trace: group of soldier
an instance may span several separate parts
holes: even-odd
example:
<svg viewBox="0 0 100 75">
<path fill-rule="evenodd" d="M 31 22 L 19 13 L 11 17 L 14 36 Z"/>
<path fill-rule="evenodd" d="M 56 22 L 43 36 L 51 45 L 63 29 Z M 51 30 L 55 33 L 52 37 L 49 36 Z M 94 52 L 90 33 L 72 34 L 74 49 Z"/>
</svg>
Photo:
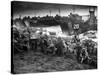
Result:
<svg viewBox="0 0 100 75">
<path fill-rule="evenodd" d="M 46 54 L 59 55 L 64 55 L 65 49 L 66 47 L 65 42 L 61 37 L 57 38 L 56 37 L 52 38 L 47 36 L 46 34 L 45 36 L 41 36 L 37 39 L 32 39 L 30 42 L 32 49 L 31 47 L 32 50 L 39 51 Z"/>
<path fill-rule="evenodd" d="M 36 38 L 36 39 L 29 39 L 29 40 L 24 40 L 25 37 L 23 34 L 20 34 L 17 32 L 13 34 L 14 36 L 13 36 L 14 40 L 13 40 L 14 46 L 15 48 L 17 48 L 16 50 L 19 50 L 20 51 L 20 49 L 18 49 L 18 47 L 21 47 L 21 50 L 26 50 L 27 51 L 29 46 L 29 50 L 31 50 L 35 52 L 35 51 L 38 51 L 44 53 L 44 54 L 58 55 L 58 56 L 66 56 L 67 53 L 73 53 L 74 55 L 76 55 L 77 59 L 80 63 L 83 63 L 85 60 L 88 60 L 92 58 L 89 57 L 89 50 L 88 50 L 88 46 L 83 45 L 80 41 L 80 39 L 78 39 L 76 36 L 74 37 L 74 44 L 75 44 L 74 48 L 72 49 L 70 48 L 70 46 L 69 46 L 69 42 L 65 41 L 63 38 L 60 37 L 54 37 L 53 38 L 46 35 L 43 36 L 41 34 L 39 38 Z M 22 41 L 25 41 L 23 42 L 23 45 L 21 45 L 21 43 Z M 70 45 L 72 45 L 73 43 L 71 43 L 72 41 L 71 40 Z M 27 43 L 28 43 L 28 47 L 27 47 Z M 18 45 L 18 47 L 15 47 L 16 46 Z M 22 39 L 20 40 L 20 38 Z M 26 45 L 25 45 L 26 44 Z M 15 50 L 14 50 L 15 51 Z"/>
</svg>

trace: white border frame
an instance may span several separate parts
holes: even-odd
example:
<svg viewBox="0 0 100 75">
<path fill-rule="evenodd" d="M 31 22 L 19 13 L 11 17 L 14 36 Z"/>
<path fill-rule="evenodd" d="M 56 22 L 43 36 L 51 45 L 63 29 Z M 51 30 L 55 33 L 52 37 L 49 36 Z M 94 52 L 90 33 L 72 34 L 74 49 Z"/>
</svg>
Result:
<svg viewBox="0 0 100 75">
<path fill-rule="evenodd" d="M 10 72 L 11 64 L 10 66 L 11 60 L 11 48 L 10 43 L 11 45 L 10 41 L 11 43 L 11 30 L 10 32 L 11 28 L 11 20 L 10 22 L 11 16 L 11 1 L 13 0 L 1 0 L 0 5 L 0 10 L 1 8 L 0 15 L 0 36 L 1 34 L 0 39 L 0 51 L 1 49 L 0 54 L 0 75 L 8 75 L 12 74 Z M 84 74 L 91 75 L 98 75 L 100 71 L 99 72 L 100 68 L 99 69 L 100 63 L 99 64 L 100 59 L 100 55 L 99 52 L 100 54 L 99 47 L 100 45 L 98 41 L 98 68 L 97 70 L 84 70 L 78 71 L 80 70 L 74 71 L 69 71 L 57 72 L 41 73 L 36 73 L 26 74 L 29 75 L 34 75 L 32 74 L 36 75 L 34 74 L 40 75 L 38 74 L 43 75 L 52 75 L 50 74 L 55 75 L 55 74 L 59 75 L 67 75 L 65 74 L 70 75 L 76 75 L 74 74 L 81 75 L 79 74 L 84 75 Z M 100 9 L 99 3 L 100 5 L 100 0 L 28 0 L 31 2 L 39 2 L 56 3 L 69 4 L 84 5 L 91 5 L 98 6 L 98 12 L 99 14 L 100 12 L 99 7 Z M 100 15 L 98 14 L 98 20 L 99 18 L 98 23 L 98 40 L 99 42 L 100 40 L 100 36 L 99 38 L 100 34 L 100 29 L 99 31 L 100 25 L 99 26 L 100 22 Z M 27 0 L 14 0 L 17 1 L 29 1 Z M 24 75 L 23 73 L 22 75 Z"/>
</svg>

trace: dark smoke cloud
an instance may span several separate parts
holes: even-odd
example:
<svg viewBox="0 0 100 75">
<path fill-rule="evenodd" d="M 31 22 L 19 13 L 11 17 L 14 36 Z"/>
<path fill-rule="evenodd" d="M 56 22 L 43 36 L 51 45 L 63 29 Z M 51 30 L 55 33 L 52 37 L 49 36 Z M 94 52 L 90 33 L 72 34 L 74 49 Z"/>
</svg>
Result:
<svg viewBox="0 0 100 75">
<path fill-rule="evenodd" d="M 91 6 L 77 5 L 72 5 L 64 4 L 60 4 L 46 3 L 33 2 L 29 2 L 17 1 L 12 1 L 11 3 L 12 7 L 12 11 L 13 13 L 11 14 L 15 14 L 26 13 L 28 14 L 28 11 L 30 14 L 31 11 L 36 13 L 37 12 L 41 11 L 42 10 L 60 10 L 58 9 L 64 10 L 68 10 L 69 12 L 69 10 L 74 8 L 75 9 L 77 10 L 78 8 L 78 12 L 80 10 L 81 12 L 81 9 L 84 9 L 84 11 L 89 9 Z M 94 6 L 95 8 L 97 7 L 95 6 Z"/>
</svg>

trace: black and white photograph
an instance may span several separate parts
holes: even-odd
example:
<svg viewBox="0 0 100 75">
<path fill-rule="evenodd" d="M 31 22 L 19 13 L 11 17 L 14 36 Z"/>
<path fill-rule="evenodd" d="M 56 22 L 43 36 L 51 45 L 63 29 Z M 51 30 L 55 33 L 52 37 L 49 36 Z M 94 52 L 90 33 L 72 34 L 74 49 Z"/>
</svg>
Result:
<svg viewBox="0 0 100 75">
<path fill-rule="evenodd" d="M 97 11 L 98 13 L 98 7 L 93 5 L 85 5 L 65 4 L 55 3 L 37 2 L 17 1 L 11 1 L 11 73 L 14 74 L 20 74 L 35 73 L 54 72 L 71 71 L 86 70 L 90 70 L 97 69 L 98 67 L 98 38 L 97 34 L 98 30 L 98 20 L 98 16 Z"/>
</svg>

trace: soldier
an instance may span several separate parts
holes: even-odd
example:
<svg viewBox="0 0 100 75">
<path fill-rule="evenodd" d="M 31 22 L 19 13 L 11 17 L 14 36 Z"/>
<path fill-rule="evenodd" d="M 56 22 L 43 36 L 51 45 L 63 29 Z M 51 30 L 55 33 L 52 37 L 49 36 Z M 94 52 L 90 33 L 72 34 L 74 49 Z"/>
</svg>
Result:
<svg viewBox="0 0 100 75">
<path fill-rule="evenodd" d="M 64 46 L 63 41 L 61 37 L 59 37 L 57 42 L 55 46 L 57 49 L 57 54 L 60 55 L 64 55 Z"/>
<path fill-rule="evenodd" d="M 40 37 L 40 44 L 41 52 L 46 53 L 46 48 L 47 50 L 48 44 L 47 39 L 43 37 Z"/>
<path fill-rule="evenodd" d="M 90 59 L 88 54 L 87 49 L 88 48 L 84 47 L 83 48 L 81 51 L 80 55 L 81 59 L 80 62 L 82 63 L 86 60 Z"/>
<path fill-rule="evenodd" d="M 49 44 L 48 48 L 50 49 L 53 54 L 54 56 L 57 49 L 55 46 L 55 45 L 52 40 L 49 40 Z"/>
<path fill-rule="evenodd" d="M 45 51 L 44 50 L 44 39 L 43 41 L 42 37 L 40 37 L 40 44 L 41 52 Z"/>
<path fill-rule="evenodd" d="M 76 56 L 78 61 L 80 61 L 80 55 L 82 48 L 82 46 L 78 43 L 77 43 L 75 48 L 74 48 L 76 52 Z"/>
</svg>

